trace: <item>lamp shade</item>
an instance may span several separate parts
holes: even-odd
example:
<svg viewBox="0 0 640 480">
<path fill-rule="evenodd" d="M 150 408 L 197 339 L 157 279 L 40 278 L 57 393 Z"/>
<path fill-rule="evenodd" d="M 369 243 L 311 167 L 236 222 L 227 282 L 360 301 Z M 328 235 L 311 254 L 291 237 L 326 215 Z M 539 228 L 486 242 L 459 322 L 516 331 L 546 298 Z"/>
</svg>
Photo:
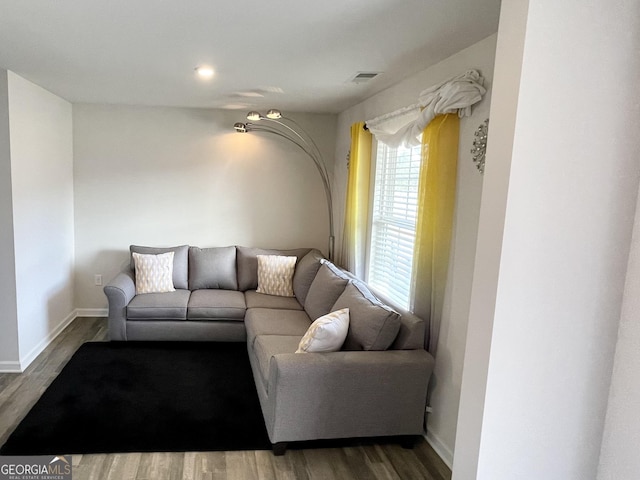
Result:
<svg viewBox="0 0 640 480">
<path fill-rule="evenodd" d="M 271 109 L 267 111 L 266 117 L 270 119 L 278 119 L 282 117 L 282 115 L 280 111 L 276 109 Z"/>
<path fill-rule="evenodd" d="M 234 129 L 239 133 L 244 133 L 247 131 L 246 127 L 247 126 L 243 123 L 238 122 L 234 124 Z"/>
<path fill-rule="evenodd" d="M 247 120 L 254 121 L 259 121 L 262 117 L 260 113 L 255 111 L 250 111 L 247 115 Z"/>
</svg>

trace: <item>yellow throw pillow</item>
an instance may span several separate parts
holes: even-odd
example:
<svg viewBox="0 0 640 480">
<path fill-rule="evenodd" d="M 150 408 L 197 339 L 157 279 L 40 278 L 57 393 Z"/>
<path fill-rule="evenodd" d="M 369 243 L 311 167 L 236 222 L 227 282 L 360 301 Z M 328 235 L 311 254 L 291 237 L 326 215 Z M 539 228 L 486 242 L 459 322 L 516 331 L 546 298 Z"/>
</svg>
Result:
<svg viewBox="0 0 640 480">
<path fill-rule="evenodd" d="M 156 255 L 150 254 L 141 254 L 133 252 L 132 254 L 135 266 L 136 290 L 136 294 L 158 293 L 171 292 L 175 291 L 173 280 L 173 270 L 174 252 L 170 252 Z"/>
<path fill-rule="evenodd" d="M 294 297 L 293 286 L 293 278 L 297 257 L 293 256 L 267 255 L 257 255 L 258 267 L 258 285 L 257 292 L 262 294 L 290 297 Z"/>
</svg>

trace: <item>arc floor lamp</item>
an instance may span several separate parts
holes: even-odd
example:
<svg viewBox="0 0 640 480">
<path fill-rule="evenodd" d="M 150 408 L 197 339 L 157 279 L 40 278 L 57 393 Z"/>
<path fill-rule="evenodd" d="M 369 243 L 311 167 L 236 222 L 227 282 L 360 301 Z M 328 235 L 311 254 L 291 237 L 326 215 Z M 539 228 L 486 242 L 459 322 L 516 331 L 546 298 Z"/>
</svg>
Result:
<svg viewBox="0 0 640 480">
<path fill-rule="evenodd" d="M 330 260 L 334 260 L 334 250 L 335 240 L 334 233 L 333 210 L 331 184 L 325 162 L 318 147 L 310 135 L 293 119 L 283 116 L 279 110 L 271 109 L 264 116 L 258 112 L 252 111 L 247 114 L 247 123 L 234 123 L 234 128 L 238 133 L 259 132 L 273 134 L 290 141 L 302 150 L 314 163 L 322 180 L 326 198 L 329 221 L 329 235 L 328 256 Z"/>
</svg>

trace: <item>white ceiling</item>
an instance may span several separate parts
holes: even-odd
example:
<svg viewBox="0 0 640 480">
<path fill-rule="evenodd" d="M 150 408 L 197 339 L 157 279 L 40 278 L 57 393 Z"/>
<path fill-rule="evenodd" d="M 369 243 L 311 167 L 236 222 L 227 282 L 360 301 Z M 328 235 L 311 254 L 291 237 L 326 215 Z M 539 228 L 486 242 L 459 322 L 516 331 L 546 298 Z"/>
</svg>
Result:
<svg viewBox="0 0 640 480">
<path fill-rule="evenodd" d="M 198 107 L 255 108 L 277 107 L 284 110 L 336 113 L 488 36 L 497 30 L 500 0 L 78 0 L 0 0 L 0 67 L 8 69 L 72 102 Z M 366 84 L 349 83 L 352 77 L 362 71 L 382 71 L 380 76 Z M 212 66 L 217 73 L 209 82 L 197 78 L 193 68 L 204 64 Z"/>
</svg>

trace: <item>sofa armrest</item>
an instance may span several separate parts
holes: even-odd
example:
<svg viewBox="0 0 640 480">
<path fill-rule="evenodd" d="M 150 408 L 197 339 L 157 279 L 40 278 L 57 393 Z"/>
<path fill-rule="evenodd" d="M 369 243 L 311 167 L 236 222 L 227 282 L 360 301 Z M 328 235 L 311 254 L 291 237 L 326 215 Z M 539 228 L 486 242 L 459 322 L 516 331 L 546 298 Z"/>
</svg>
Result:
<svg viewBox="0 0 640 480">
<path fill-rule="evenodd" d="M 108 321 L 109 335 L 111 340 L 126 340 L 126 307 L 135 295 L 135 282 L 132 271 L 128 270 L 120 273 L 103 288 L 108 300 Z"/>
<path fill-rule="evenodd" d="M 345 351 L 329 353 L 282 354 L 274 355 L 270 361 L 268 402 L 271 439 L 273 443 L 322 438 L 339 438 L 422 434 L 428 384 L 434 363 L 433 357 L 424 350 L 389 350 L 385 351 Z"/>
</svg>

